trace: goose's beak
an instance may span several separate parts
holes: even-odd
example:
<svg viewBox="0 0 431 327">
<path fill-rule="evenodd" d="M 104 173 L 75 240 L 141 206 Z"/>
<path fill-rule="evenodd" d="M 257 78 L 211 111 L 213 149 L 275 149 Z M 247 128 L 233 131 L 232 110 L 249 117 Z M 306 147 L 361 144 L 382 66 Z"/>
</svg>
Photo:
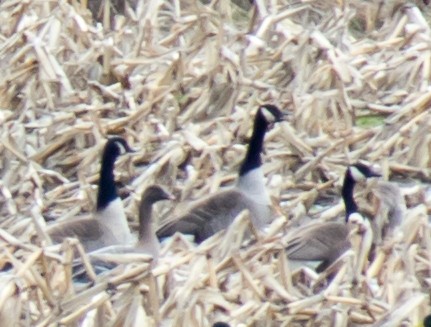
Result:
<svg viewBox="0 0 431 327">
<path fill-rule="evenodd" d="M 288 116 L 289 118 L 292 114 L 289 112 L 283 112 L 282 116 L 280 118 L 279 122 L 283 121 L 287 121 L 288 120 Z"/>
<path fill-rule="evenodd" d="M 175 201 L 176 199 L 176 198 L 172 193 L 165 190 L 164 193 L 164 199 L 166 200 Z"/>
<path fill-rule="evenodd" d="M 127 153 L 136 154 L 138 151 L 134 149 L 129 146 L 128 146 L 126 150 L 127 150 Z"/>
<path fill-rule="evenodd" d="M 369 176 L 368 177 L 368 178 L 372 178 L 376 177 L 375 178 L 381 177 L 383 176 L 379 173 L 375 171 L 371 171 Z"/>
<path fill-rule="evenodd" d="M 274 123 L 282 122 L 284 121 L 288 121 L 288 118 L 293 114 L 290 112 L 287 111 L 283 112 L 279 115 L 278 116 L 273 122 Z"/>
</svg>

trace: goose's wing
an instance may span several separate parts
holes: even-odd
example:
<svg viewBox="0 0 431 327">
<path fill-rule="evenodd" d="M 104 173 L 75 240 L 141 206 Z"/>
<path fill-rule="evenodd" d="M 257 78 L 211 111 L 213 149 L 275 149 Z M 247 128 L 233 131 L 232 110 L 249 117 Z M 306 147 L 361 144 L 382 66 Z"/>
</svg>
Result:
<svg viewBox="0 0 431 327">
<path fill-rule="evenodd" d="M 69 221 L 69 220 L 62 222 L 56 223 L 48 227 L 47 232 L 50 237 L 54 243 L 61 243 L 64 238 L 70 237 L 74 237 L 80 240 L 84 245 L 88 242 L 93 242 L 101 239 L 103 234 L 101 226 L 98 220 L 91 218 L 78 218 Z"/>
<path fill-rule="evenodd" d="M 289 259 L 297 260 L 318 261 L 331 261 L 347 250 L 350 244 L 348 238 L 349 231 L 345 223 L 329 222 L 327 223 L 316 223 L 304 228 L 297 233 L 287 242 L 286 253 Z"/>
<path fill-rule="evenodd" d="M 170 236 L 177 232 L 194 235 L 196 242 L 200 242 L 217 232 L 227 227 L 242 210 L 250 207 L 249 200 L 245 198 L 241 192 L 235 189 L 222 191 L 195 202 L 183 213 L 175 216 L 173 218 L 164 221 L 157 231 L 157 236 L 161 238 Z"/>
</svg>

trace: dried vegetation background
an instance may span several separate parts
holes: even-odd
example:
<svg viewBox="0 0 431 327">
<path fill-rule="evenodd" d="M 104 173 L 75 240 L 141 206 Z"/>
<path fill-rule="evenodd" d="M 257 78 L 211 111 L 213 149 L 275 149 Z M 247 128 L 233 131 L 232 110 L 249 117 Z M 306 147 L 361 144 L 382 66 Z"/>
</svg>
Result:
<svg viewBox="0 0 431 327">
<path fill-rule="evenodd" d="M 370 1 L 257 1 L 253 8 L 246 2 L 213 1 L 207 4 L 192 0 L 174 1 L 147 0 L 128 5 L 117 15 L 103 3 L 98 14 L 101 22 L 94 21 L 85 1 L 0 1 L 0 133 L 1 266 L 0 311 L 1 325 L 44 326 L 208 326 L 217 319 L 244 326 L 414 326 L 430 309 L 431 246 L 428 219 L 430 204 L 426 183 L 430 181 L 431 152 L 431 38 L 426 5 Z M 270 192 L 283 214 L 254 245 L 242 249 L 228 244 L 241 242 L 241 232 L 247 224 L 247 217 L 239 217 L 232 228 L 197 247 L 178 236 L 164 245 L 162 259 L 152 271 L 145 256 L 113 258 L 127 263 L 86 286 L 74 287 L 71 278 L 71 262 L 76 244 L 72 240 L 50 247 L 42 231 L 45 224 L 90 213 L 94 206 L 101 148 L 109 135 L 123 135 L 139 153 L 118 159 L 116 173 L 130 223 L 136 227 L 138 194 L 148 185 L 157 181 L 171 189 L 182 200 L 192 199 L 232 183 L 250 131 L 253 115 L 259 103 L 274 103 L 292 114 L 287 122 L 278 125 L 266 135 L 264 168 Z M 349 255 L 333 279 L 327 280 L 308 269 L 292 270 L 282 253 L 281 233 L 307 213 L 329 218 L 342 213 L 338 189 L 345 166 L 360 159 L 381 165 L 386 178 L 402 177 L 408 198 L 408 220 L 403 237 L 389 241 L 361 276 L 354 280 Z M 315 201 L 336 199 L 334 208 L 316 209 Z M 166 204 L 158 209 L 159 217 L 169 213 L 175 204 Z"/>
</svg>

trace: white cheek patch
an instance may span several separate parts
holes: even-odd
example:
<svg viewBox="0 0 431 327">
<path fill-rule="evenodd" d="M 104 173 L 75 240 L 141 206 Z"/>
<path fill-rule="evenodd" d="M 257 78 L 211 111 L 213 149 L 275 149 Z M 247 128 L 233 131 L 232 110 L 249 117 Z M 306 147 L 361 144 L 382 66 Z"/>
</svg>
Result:
<svg viewBox="0 0 431 327">
<path fill-rule="evenodd" d="M 127 150 L 121 142 L 116 142 L 116 144 L 120 151 L 120 155 L 122 155 L 128 152 Z"/>
<path fill-rule="evenodd" d="M 262 113 L 265 118 L 266 121 L 270 123 L 275 121 L 275 117 L 274 116 L 271 112 L 272 111 L 270 111 L 264 107 L 262 107 Z"/>
<path fill-rule="evenodd" d="M 360 170 L 353 166 L 349 168 L 352 176 L 355 181 L 362 181 L 366 179 L 366 178 L 363 173 L 359 171 Z"/>
</svg>

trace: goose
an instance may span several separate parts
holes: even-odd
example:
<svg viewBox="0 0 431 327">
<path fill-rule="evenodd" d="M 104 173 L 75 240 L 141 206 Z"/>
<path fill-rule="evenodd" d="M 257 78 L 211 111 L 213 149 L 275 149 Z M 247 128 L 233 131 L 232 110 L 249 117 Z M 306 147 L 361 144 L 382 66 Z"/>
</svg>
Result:
<svg viewBox="0 0 431 327">
<path fill-rule="evenodd" d="M 105 144 L 102 156 L 98 188 L 96 211 L 93 217 L 67 220 L 53 224 L 47 228 L 47 232 L 51 239 L 55 243 L 60 243 L 65 237 L 74 237 L 80 240 L 86 251 L 92 251 L 109 245 L 130 243 L 132 235 L 128 225 L 122 202 L 117 193 L 113 171 L 115 162 L 117 158 L 122 152 L 133 152 L 125 140 L 120 137 L 111 137 Z"/>
<path fill-rule="evenodd" d="M 98 249 L 89 253 L 90 257 L 98 254 L 107 253 L 144 253 L 152 256 L 154 260 L 158 260 L 160 249 L 160 244 L 153 227 L 152 210 L 154 204 L 160 201 L 167 200 L 175 200 L 175 197 L 169 192 L 159 185 L 151 185 L 143 192 L 141 198 L 139 206 L 139 223 L 138 238 L 135 244 L 125 245 L 112 245 Z"/>
<path fill-rule="evenodd" d="M 111 245 L 97 249 L 88 253 L 89 258 L 94 270 L 97 275 L 102 274 L 114 268 L 118 265 L 118 256 L 114 255 L 133 254 L 146 254 L 152 256 L 151 266 L 154 267 L 157 263 L 160 251 L 160 244 L 153 228 L 152 219 L 152 209 L 154 204 L 160 201 L 167 200 L 175 200 L 175 197 L 161 186 L 157 185 L 151 185 L 143 192 L 141 198 L 139 206 L 139 225 L 138 238 L 134 244 L 122 245 Z M 73 278 L 76 283 L 88 283 L 89 281 L 85 268 L 81 259 L 76 259 L 73 265 Z"/>
<path fill-rule="evenodd" d="M 255 228 L 261 229 L 272 220 L 271 200 L 265 186 L 262 164 L 261 154 L 263 147 L 264 136 L 271 123 L 281 121 L 284 115 L 279 108 L 273 105 L 267 104 L 259 107 L 255 116 L 253 130 L 248 146 L 246 155 L 241 165 L 236 186 L 207 196 L 190 204 L 185 212 L 165 221 L 156 232 L 159 239 L 170 236 L 177 232 L 194 235 L 195 242 L 199 243 L 230 225 L 236 216 L 245 209 L 249 210 L 251 220 Z"/>
<path fill-rule="evenodd" d="M 287 256 L 290 260 L 313 261 L 317 261 L 321 262 L 316 269 L 317 272 L 322 272 L 340 257 L 344 252 L 350 248 L 349 233 L 349 228 L 347 224 L 352 217 L 360 216 L 358 212 L 358 208 L 353 196 L 354 187 L 356 183 L 372 177 L 380 177 L 380 174 L 373 172 L 368 166 L 358 163 L 348 167 L 345 173 L 342 189 L 342 196 L 345 206 L 346 213 L 345 216 L 345 222 L 325 222 L 311 223 L 297 231 L 294 234 L 287 242 L 287 246 L 285 249 Z"/>
</svg>

